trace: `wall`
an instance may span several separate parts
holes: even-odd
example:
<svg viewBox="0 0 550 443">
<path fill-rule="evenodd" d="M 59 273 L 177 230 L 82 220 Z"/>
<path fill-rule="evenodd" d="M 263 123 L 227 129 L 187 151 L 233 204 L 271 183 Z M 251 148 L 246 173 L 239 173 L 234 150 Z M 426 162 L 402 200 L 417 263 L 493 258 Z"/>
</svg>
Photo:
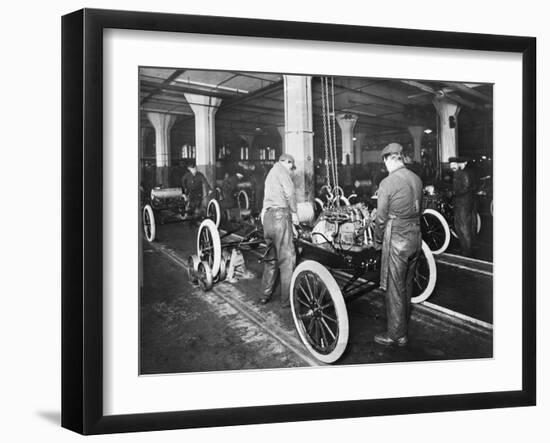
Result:
<svg viewBox="0 0 550 443">
<path fill-rule="evenodd" d="M 76 441 L 181 442 L 277 442 L 304 439 L 317 442 L 341 441 L 398 441 L 447 442 L 493 441 L 497 442 L 544 441 L 549 436 L 550 391 L 547 377 L 539 376 L 539 403 L 538 407 L 312 422 L 106 436 L 85 439 L 59 427 L 60 395 L 60 62 L 60 15 L 82 7 L 96 7 L 295 20 L 345 23 L 382 26 L 539 36 L 539 73 L 539 195 L 550 193 L 549 178 L 540 174 L 549 157 L 543 158 L 542 145 L 543 122 L 549 122 L 550 88 L 542 89 L 542 79 L 550 76 L 550 34 L 543 2 L 528 0 L 520 2 L 484 2 L 465 0 L 458 3 L 431 1 L 355 2 L 340 6 L 331 1 L 310 1 L 280 0 L 269 7 L 265 2 L 212 0 L 208 2 L 183 2 L 134 0 L 86 1 L 54 0 L 50 2 L 7 2 L 3 7 L 1 84 L 8 85 L 3 91 L 1 112 L 4 125 L 2 151 L 5 166 L 0 178 L 4 194 L 1 226 L 3 258 L 2 287 L 3 315 L 0 323 L 3 353 L 0 382 L 3 423 L 0 433 L 4 442 L 34 441 L 63 443 Z M 548 280 L 541 282 L 541 271 L 550 268 L 548 230 L 543 231 L 539 240 L 539 296 L 539 313 L 550 311 Z M 550 339 L 550 323 L 539 321 L 539 374 L 548 374 L 550 370 L 548 343 Z M 539 222 L 549 223 L 548 205 L 539 197 Z M 39 104 L 43 114 L 26 118 L 32 104 Z M 32 180 L 21 180 L 21 161 Z M 40 136 L 31 142 L 27 133 Z M 502 294 L 501 303 L 506 303 L 506 294 Z"/>
</svg>

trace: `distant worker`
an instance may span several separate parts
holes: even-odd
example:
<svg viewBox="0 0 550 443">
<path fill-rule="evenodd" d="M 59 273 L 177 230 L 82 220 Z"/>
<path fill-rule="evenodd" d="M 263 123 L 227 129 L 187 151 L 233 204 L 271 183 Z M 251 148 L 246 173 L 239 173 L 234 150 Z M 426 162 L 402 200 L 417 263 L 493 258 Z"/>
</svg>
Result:
<svg viewBox="0 0 550 443">
<path fill-rule="evenodd" d="M 382 250 L 380 286 L 386 293 L 385 299 L 387 318 L 387 331 L 376 335 L 373 340 L 378 344 L 388 346 L 392 345 L 405 346 L 408 342 L 408 323 L 410 311 L 410 303 L 413 291 L 413 281 L 421 248 L 420 214 L 421 210 L 422 186 L 421 179 L 404 165 L 401 144 L 391 143 L 382 150 L 383 161 L 390 175 L 381 181 L 379 186 L 375 230 L 375 247 Z"/>
<path fill-rule="evenodd" d="M 295 169 L 295 160 L 290 154 L 282 154 L 277 162 L 268 173 L 265 181 L 263 205 L 263 216 L 262 221 L 267 248 L 262 279 L 260 303 L 264 304 L 268 302 L 272 296 L 278 273 L 280 273 L 281 307 L 290 307 L 290 286 L 292 274 L 295 266 L 296 258 L 293 242 L 293 224 L 298 225 L 297 206 L 295 189 L 290 172 Z"/>
<path fill-rule="evenodd" d="M 182 189 L 188 200 L 187 213 L 196 218 L 200 213 L 203 206 L 203 199 L 207 196 L 211 189 L 210 185 L 204 175 L 200 172 L 198 172 L 196 165 L 192 163 L 187 166 L 188 171 L 183 176 L 181 180 Z"/>
<path fill-rule="evenodd" d="M 468 162 L 467 157 L 449 157 L 450 168 L 453 172 L 453 192 L 455 200 L 454 207 L 454 225 L 458 239 L 460 244 L 461 252 L 464 256 L 471 256 L 473 242 L 477 229 L 477 216 L 475 196 L 476 186 L 476 182 L 474 174 L 472 170 L 466 167 Z"/>
<path fill-rule="evenodd" d="M 239 182 L 243 179 L 244 175 L 240 172 L 235 172 L 237 173 L 227 175 L 222 182 L 223 206 L 225 209 L 229 209 L 237 207 L 237 202 L 236 197 L 239 189 L 238 186 Z"/>
</svg>

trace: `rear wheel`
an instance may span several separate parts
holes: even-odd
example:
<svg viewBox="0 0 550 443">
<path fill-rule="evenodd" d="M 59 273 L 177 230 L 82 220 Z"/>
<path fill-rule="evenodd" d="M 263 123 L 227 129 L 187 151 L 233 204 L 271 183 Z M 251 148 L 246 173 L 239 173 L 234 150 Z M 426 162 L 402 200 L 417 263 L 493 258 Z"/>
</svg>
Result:
<svg viewBox="0 0 550 443">
<path fill-rule="evenodd" d="M 413 280 L 413 295 L 411 299 L 411 303 L 419 303 L 424 301 L 430 297 L 435 287 L 437 276 L 437 271 L 434 257 L 432 252 L 426 243 L 422 240 L 422 250 L 418 261 L 414 279 Z"/>
<path fill-rule="evenodd" d="M 212 289 L 213 285 L 213 277 L 211 269 L 209 264 L 205 261 L 200 261 L 198 268 L 197 276 L 200 288 L 204 291 L 208 291 Z"/>
<path fill-rule="evenodd" d="M 200 261 L 197 255 L 193 254 L 193 255 L 189 256 L 187 264 L 187 269 L 189 280 L 192 284 L 196 284 L 197 282 L 197 277 L 198 267 L 200 263 Z"/>
<path fill-rule="evenodd" d="M 215 199 L 211 199 L 208 203 L 207 207 L 206 216 L 207 218 L 212 220 L 217 228 L 219 227 L 221 219 L 221 213 L 220 206 L 217 200 Z"/>
<path fill-rule="evenodd" d="M 426 209 L 421 217 L 421 222 L 422 238 L 426 243 L 434 254 L 437 255 L 443 253 L 449 245 L 450 239 L 450 231 L 448 223 L 438 211 L 431 209 Z"/>
<path fill-rule="evenodd" d="M 290 294 L 291 309 L 296 328 L 303 343 L 310 353 L 318 360 L 325 363 L 332 363 L 338 360 L 344 352 L 348 343 L 349 331 L 348 317 L 346 307 L 342 293 L 335 279 L 325 267 L 316 261 L 306 260 L 298 265 L 293 273 L 291 281 Z"/>
<path fill-rule="evenodd" d="M 154 213 L 150 205 L 146 205 L 143 209 L 142 219 L 143 223 L 144 234 L 146 238 L 149 242 L 153 242 L 156 237 L 156 225 L 155 220 Z"/>
<path fill-rule="evenodd" d="M 197 255 L 200 261 L 204 261 L 208 263 L 213 276 L 217 275 L 219 271 L 221 258 L 221 242 L 219 234 L 214 222 L 209 219 L 204 219 L 199 227 L 197 237 Z"/>
</svg>

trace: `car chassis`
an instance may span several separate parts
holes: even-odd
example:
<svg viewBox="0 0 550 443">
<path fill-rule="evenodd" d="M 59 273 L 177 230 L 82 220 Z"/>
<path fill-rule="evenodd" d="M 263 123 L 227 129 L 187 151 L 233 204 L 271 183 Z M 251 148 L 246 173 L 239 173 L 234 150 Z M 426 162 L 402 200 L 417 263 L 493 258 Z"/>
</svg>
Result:
<svg viewBox="0 0 550 443">
<path fill-rule="evenodd" d="M 349 337 L 349 324 L 346 305 L 355 299 L 378 288 L 380 283 L 381 253 L 374 246 L 372 240 L 373 215 L 359 204 L 350 206 L 326 208 L 313 224 L 301 223 L 297 230 L 294 242 L 299 263 L 292 274 L 290 293 L 291 310 L 297 331 L 305 347 L 316 359 L 324 363 L 334 363 L 342 356 L 347 346 Z M 193 279 L 197 280 L 203 290 L 210 290 L 213 284 L 224 279 L 234 249 L 256 249 L 265 246 L 261 224 L 242 223 L 220 235 L 218 228 L 219 220 L 205 219 L 199 227 L 197 238 L 197 254 L 189 257 L 188 268 Z M 437 271 L 433 255 L 426 243 L 422 242 L 422 250 L 415 275 L 412 302 L 417 303 L 427 300 L 435 287 Z M 345 230 L 351 228 L 350 223 L 359 228 L 361 238 L 355 238 L 354 244 L 345 243 Z M 245 235 L 236 239 L 230 235 L 247 226 L 251 227 Z M 336 230 L 326 231 L 327 223 Z M 260 260 L 265 260 L 266 248 Z M 319 228 L 323 222 L 325 231 Z"/>
</svg>

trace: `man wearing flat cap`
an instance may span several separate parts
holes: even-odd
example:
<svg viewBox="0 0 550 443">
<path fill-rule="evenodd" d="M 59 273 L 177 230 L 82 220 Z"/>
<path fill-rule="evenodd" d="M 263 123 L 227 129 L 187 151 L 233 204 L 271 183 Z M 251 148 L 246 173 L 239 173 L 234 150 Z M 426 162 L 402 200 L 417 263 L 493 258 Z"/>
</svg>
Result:
<svg viewBox="0 0 550 443">
<path fill-rule="evenodd" d="M 291 279 L 296 261 L 296 257 L 293 242 L 293 224 L 298 225 L 296 194 L 290 171 L 295 170 L 295 160 L 290 154 L 282 154 L 277 162 L 268 173 L 265 182 L 262 216 L 262 221 L 267 248 L 262 279 L 260 303 L 264 304 L 270 301 L 278 275 L 280 272 L 281 305 L 286 308 L 290 306 L 289 300 Z"/>
<path fill-rule="evenodd" d="M 422 243 L 420 225 L 422 186 L 421 179 L 413 172 L 406 168 L 403 161 L 402 146 L 397 143 L 390 143 L 382 151 L 382 157 L 389 175 L 381 181 L 378 192 L 375 232 L 375 246 L 382 250 L 380 286 L 386 293 L 385 299 L 387 318 L 387 330 L 375 336 L 375 343 L 386 346 L 405 346 L 408 342 L 408 324 L 414 277 Z"/>
<path fill-rule="evenodd" d="M 449 160 L 450 167 L 453 172 L 453 192 L 455 200 L 454 205 L 454 226 L 461 248 L 461 253 L 465 256 L 471 256 L 472 252 L 472 246 L 477 230 L 477 213 L 475 197 L 476 183 L 475 177 L 472 170 L 466 167 L 469 160 L 467 157 L 459 156 L 461 157 L 450 157 Z"/>
</svg>

